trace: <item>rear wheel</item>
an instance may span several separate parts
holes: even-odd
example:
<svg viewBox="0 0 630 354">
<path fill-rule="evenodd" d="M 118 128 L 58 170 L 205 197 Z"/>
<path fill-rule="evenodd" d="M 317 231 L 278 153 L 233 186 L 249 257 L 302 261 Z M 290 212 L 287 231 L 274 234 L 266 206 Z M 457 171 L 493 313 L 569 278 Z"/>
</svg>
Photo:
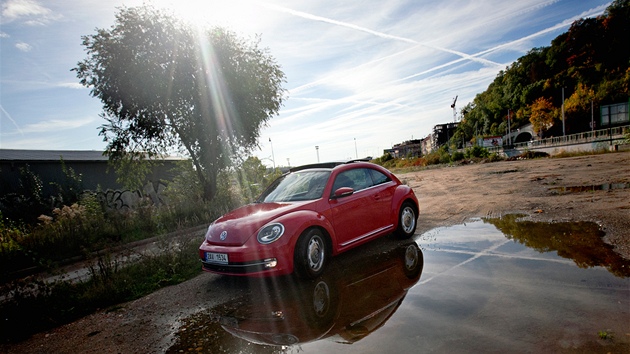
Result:
<svg viewBox="0 0 630 354">
<path fill-rule="evenodd" d="M 414 233 L 416 229 L 417 224 L 417 217 L 415 209 L 413 203 L 406 201 L 401 207 L 399 214 L 398 227 L 396 231 L 396 235 L 401 238 L 406 239 L 411 237 Z"/>
<path fill-rule="evenodd" d="M 299 237 L 294 254 L 294 262 L 298 275 L 305 278 L 315 278 L 323 273 L 324 268 L 328 260 L 328 255 L 329 253 L 325 237 L 321 230 L 315 228 L 308 230 Z"/>
</svg>

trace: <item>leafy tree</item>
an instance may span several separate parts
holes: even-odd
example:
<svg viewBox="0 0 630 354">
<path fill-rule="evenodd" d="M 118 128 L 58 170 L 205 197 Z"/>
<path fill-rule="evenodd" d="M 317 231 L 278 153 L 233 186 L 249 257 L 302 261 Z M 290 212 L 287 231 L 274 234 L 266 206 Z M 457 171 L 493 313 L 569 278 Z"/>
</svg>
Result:
<svg viewBox="0 0 630 354">
<path fill-rule="evenodd" d="M 604 14 L 596 18 L 581 19 L 573 23 L 568 30 L 552 40 L 549 47 L 534 48 L 498 74 L 494 81 L 468 105 L 462 111 L 465 117 L 457 128 L 461 133 L 453 133 L 452 142 L 464 136 L 469 137 L 471 132 L 493 135 L 505 134 L 506 124 L 504 120 L 507 110 L 511 110 L 513 127 L 519 127 L 530 121 L 535 122 L 539 131 L 559 131 L 557 115 L 548 106 L 561 107 L 564 90 L 567 118 L 567 134 L 589 130 L 591 121 L 590 106 L 592 100 L 596 112 L 600 111 L 599 106 L 627 101 L 630 94 L 630 47 L 627 42 L 630 31 L 630 0 L 615 0 L 609 5 Z"/>
<path fill-rule="evenodd" d="M 581 123 L 578 129 L 581 130 L 587 130 L 590 128 L 591 104 L 594 106 L 599 104 L 599 102 L 595 100 L 595 94 L 594 90 L 579 82 L 574 92 L 565 102 L 565 111 L 568 122 L 573 121 L 574 125 Z"/>
<path fill-rule="evenodd" d="M 176 150 L 190 156 L 207 201 L 216 195 L 218 173 L 228 167 L 235 155 L 246 153 L 256 146 L 260 129 L 270 118 L 278 113 L 283 101 L 285 75 L 267 50 L 259 47 L 260 40 L 247 41 L 220 27 L 200 29 L 177 18 L 173 14 L 146 5 L 141 7 L 121 8 L 116 15 L 115 25 L 108 29 L 97 29 L 95 34 L 82 37 L 88 56 L 73 69 L 84 86 L 91 88 L 91 95 L 100 99 L 103 104 L 102 116 L 107 122 L 100 127 L 100 134 L 107 143 L 106 152 L 110 160 L 122 166 L 129 166 L 130 162 L 144 159 L 155 160 Z"/>
<path fill-rule="evenodd" d="M 549 99 L 541 97 L 534 102 L 530 107 L 531 111 L 530 120 L 533 130 L 538 134 L 543 133 L 552 126 L 557 115 L 557 109 L 553 105 Z"/>
<path fill-rule="evenodd" d="M 239 165 L 241 166 L 237 171 L 242 194 L 246 202 L 250 202 L 260 195 L 267 186 L 282 174 L 279 169 L 269 169 L 256 157 L 249 157 Z"/>
</svg>

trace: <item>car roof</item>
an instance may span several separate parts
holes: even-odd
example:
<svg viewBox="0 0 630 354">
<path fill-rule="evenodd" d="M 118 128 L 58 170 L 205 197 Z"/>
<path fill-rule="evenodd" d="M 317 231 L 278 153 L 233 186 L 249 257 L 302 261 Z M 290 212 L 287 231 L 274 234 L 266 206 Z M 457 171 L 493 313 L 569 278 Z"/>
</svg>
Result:
<svg viewBox="0 0 630 354">
<path fill-rule="evenodd" d="M 329 162 L 320 163 L 304 165 L 295 167 L 289 169 L 289 172 L 294 172 L 309 169 L 331 169 L 335 167 L 340 165 L 358 162 L 369 162 L 369 159 L 365 158 L 366 159 L 355 159 L 347 161 Z"/>
</svg>

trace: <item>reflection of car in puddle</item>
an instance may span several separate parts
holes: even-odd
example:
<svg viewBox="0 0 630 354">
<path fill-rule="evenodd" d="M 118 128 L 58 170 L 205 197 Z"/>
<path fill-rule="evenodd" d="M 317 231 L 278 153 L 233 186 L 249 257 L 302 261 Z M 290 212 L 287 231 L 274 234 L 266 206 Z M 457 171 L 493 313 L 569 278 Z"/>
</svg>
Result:
<svg viewBox="0 0 630 354">
<path fill-rule="evenodd" d="M 349 266 L 341 260 L 333 263 L 323 276 L 311 281 L 293 281 L 293 278 L 260 280 L 256 285 L 260 285 L 262 289 L 251 289 L 254 295 L 247 301 L 237 299 L 233 307 L 224 303 L 223 308 L 229 313 L 220 315 L 220 323 L 225 330 L 235 336 L 257 344 L 280 345 L 292 345 L 325 338 L 344 343 L 356 342 L 382 326 L 392 315 L 402 302 L 408 290 L 419 280 L 423 265 L 423 254 L 415 242 L 403 244 L 376 256 L 359 256 Z M 266 296 L 255 296 L 261 293 Z"/>
</svg>

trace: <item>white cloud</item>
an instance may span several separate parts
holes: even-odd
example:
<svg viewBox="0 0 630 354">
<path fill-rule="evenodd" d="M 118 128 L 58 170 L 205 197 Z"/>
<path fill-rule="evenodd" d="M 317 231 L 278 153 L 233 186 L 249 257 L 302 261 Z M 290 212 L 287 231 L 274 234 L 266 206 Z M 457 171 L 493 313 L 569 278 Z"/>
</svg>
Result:
<svg viewBox="0 0 630 354">
<path fill-rule="evenodd" d="M 7 33 L 0 31 L 0 38 L 8 38 L 10 37 Z"/>
<path fill-rule="evenodd" d="M 85 86 L 81 85 L 83 84 L 77 83 L 68 82 L 66 83 L 60 83 L 57 85 L 58 87 L 74 89 L 85 89 Z"/>
<path fill-rule="evenodd" d="M 43 25 L 48 23 L 51 21 L 60 19 L 61 15 L 55 13 L 50 9 L 41 5 L 40 3 L 34 0 L 7 0 L 2 6 L 2 19 L 4 23 L 7 23 L 15 21 L 23 21 L 28 25 Z"/>
<path fill-rule="evenodd" d="M 23 42 L 17 42 L 15 45 L 15 47 L 19 50 L 23 52 L 29 52 L 31 49 L 32 51 L 32 46 L 27 43 Z"/>
<path fill-rule="evenodd" d="M 74 129 L 82 127 L 93 123 L 96 120 L 93 118 L 82 118 L 84 119 L 67 120 L 63 120 L 57 119 L 47 120 L 29 124 L 23 126 L 22 132 L 27 133 L 33 133 L 56 132 Z"/>
</svg>

